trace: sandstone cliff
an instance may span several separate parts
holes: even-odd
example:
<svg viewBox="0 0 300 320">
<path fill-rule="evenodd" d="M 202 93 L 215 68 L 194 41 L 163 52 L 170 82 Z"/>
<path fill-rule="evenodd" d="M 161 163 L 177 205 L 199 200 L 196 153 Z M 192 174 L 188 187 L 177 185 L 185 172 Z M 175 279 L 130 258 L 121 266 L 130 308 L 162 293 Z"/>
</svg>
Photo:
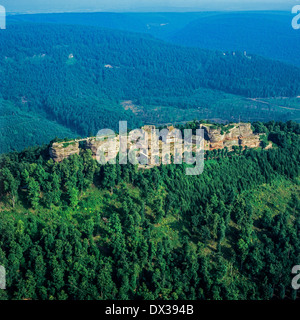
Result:
<svg viewBox="0 0 300 320">
<path fill-rule="evenodd" d="M 53 160 L 57 162 L 61 162 L 64 159 L 69 157 L 74 154 L 79 154 L 80 151 L 79 146 L 79 142 L 73 141 L 70 142 L 54 143 L 53 144 L 50 148 L 49 152 L 50 156 Z"/>
<path fill-rule="evenodd" d="M 254 148 L 261 146 L 260 135 L 254 134 L 250 123 L 241 123 L 237 124 L 230 124 L 221 128 L 216 125 L 208 124 L 200 125 L 200 128 L 204 129 L 205 133 L 204 150 L 224 149 L 226 147 L 230 150 L 235 146 Z M 68 142 L 54 143 L 49 150 L 50 156 L 54 161 L 59 162 L 73 154 L 79 154 L 80 149 L 79 144 L 80 141 L 85 141 L 85 149 L 91 150 L 93 157 L 97 158 L 97 151 L 99 147 L 103 147 L 104 154 L 107 160 L 114 158 L 119 151 L 119 136 L 111 136 L 100 141 L 95 138 L 88 138 L 80 140 L 76 140 Z M 155 126 L 146 126 L 142 128 L 148 133 L 148 147 L 144 147 L 148 150 L 148 157 L 151 157 L 151 140 L 158 137 L 152 135 Z M 175 145 L 184 143 L 183 139 L 171 137 L 166 142 L 170 145 L 171 153 L 175 154 Z M 158 147 L 161 152 L 165 143 L 164 141 L 160 140 L 158 144 Z M 132 147 L 133 142 L 128 141 L 128 150 Z M 197 137 L 193 135 L 193 143 L 196 144 Z M 170 127 L 167 129 L 171 130 L 174 127 Z M 268 148 L 273 147 L 269 145 Z"/>
<path fill-rule="evenodd" d="M 114 156 L 116 152 L 119 152 L 119 137 L 118 136 L 114 137 L 110 137 L 111 140 L 107 141 L 109 140 L 105 139 L 100 141 L 95 138 L 88 138 L 86 141 L 86 149 L 92 150 L 92 154 L 95 159 L 97 156 L 97 151 L 99 147 L 103 147 L 103 149 L 105 156 L 112 155 L 112 157 Z"/>
<path fill-rule="evenodd" d="M 219 128 L 213 125 L 200 125 L 205 131 L 205 138 L 209 144 L 209 148 L 210 150 L 227 148 L 231 150 L 233 146 L 239 146 L 253 148 L 260 146 L 260 136 L 253 133 L 250 123 L 242 123 L 238 124 L 234 124 L 228 125 L 222 128 Z"/>
</svg>

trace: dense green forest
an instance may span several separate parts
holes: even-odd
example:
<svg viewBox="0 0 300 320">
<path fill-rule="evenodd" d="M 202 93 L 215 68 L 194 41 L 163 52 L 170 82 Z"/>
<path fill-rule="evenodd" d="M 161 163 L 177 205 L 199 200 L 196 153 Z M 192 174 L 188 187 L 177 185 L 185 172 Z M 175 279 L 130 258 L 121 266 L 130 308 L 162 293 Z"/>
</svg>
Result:
<svg viewBox="0 0 300 320">
<path fill-rule="evenodd" d="M 300 60 L 299 56 L 300 46 L 299 42 L 294 40 L 299 38 L 299 32 L 291 27 L 292 16 L 290 11 L 269 11 L 223 12 L 194 12 L 176 13 L 172 12 L 146 13 L 109 13 L 105 12 L 89 13 L 66 13 L 23 15 L 9 16 L 9 22 L 24 22 L 87 25 L 149 34 L 172 43 L 193 47 L 226 51 L 246 51 L 250 54 L 256 54 L 295 65 L 300 67 Z"/>
<path fill-rule="evenodd" d="M 54 137 L 67 137 L 74 138 L 79 136 L 67 128 L 38 114 L 26 112 L 11 102 L 0 99 L 0 154 L 10 151 L 24 150 L 24 146 L 37 145 L 48 142 L 49 140 L 49 136 Z"/>
<path fill-rule="evenodd" d="M 10 23 L 0 38 L 0 119 L 1 127 L 4 132 L 11 131 L 11 123 L 14 122 L 14 135 L 3 134 L 0 138 L 2 152 L 19 151 L 29 145 L 49 142 L 61 128 L 59 139 L 68 136 L 85 136 L 94 135 L 102 128 L 117 129 L 119 120 L 128 120 L 128 127 L 135 128 L 144 123 L 157 123 L 189 120 L 196 118 L 235 121 L 241 116 L 241 120 L 299 120 L 299 108 L 294 106 L 294 101 L 286 107 L 268 102 L 258 102 L 253 98 L 262 97 L 268 99 L 276 97 L 284 97 L 289 101 L 300 95 L 300 73 L 298 68 L 283 63 L 253 55 L 249 57 L 240 52 L 225 55 L 220 51 L 212 51 L 194 48 L 188 48 L 170 44 L 146 35 L 116 30 L 103 29 L 89 26 L 27 23 Z M 43 134 L 36 135 L 37 126 L 25 118 L 38 119 Z M 133 107 L 125 109 L 122 105 L 122 101 L 132 100 Z M 7 112 L 13 115 L 7 117 Z"/>
<path fill-rule="evenodd" d="M 221 12 L 199 17 L 189 22 L 186 26 L 179 30 L 168 35 L 168 40 L 174 43 L 189 46 L 199 47 L 200 48 L 236 51 L 238 50 L 245 51 L 249 54 L 257 54 L 266 57 L 286 62 L 300 67 L 300 61 L 298 53 L 300 49 L 298 40 L 294 44 L 294 39 L 299 39 L 299 34 L 298 30 L 294 30 L 291 25 L 292 18 L 295 16 L 288 12 L 264 11 L 262 12 Z"/>
<path fill-rule="evenodd" d="M 7 290 L 0 291 L 0 299 L 241 299 L 296 299 L 296 290 L 291 290 L 291 268 L 299 262 L 300 237 L 299 164 L 300 147 L 299 143 L 300 125 L 291 121 L 285 123 L 272 121 L 267 123 L 253 122 L 254 132 L 267 134 L 267 140 L 273 141 L 273 148 L 268 150 L 254 149 L 217 150 L 206 153 L 205 169 L 201 176 L 185 176 L 185 164 L 162 166 L 149 170 L 139 170 L 134 165 L 99 165 L 87 150 L 75 155 L 56 164 L 49 158 L 47 145 L 2 155 L 0 161 L 0 264 L 7 268 Z M 194 128 L 194 122 L 180 128 Z"/>
<path fill-rule="evenodd" d="M 163 13 L 145 12 L 134 13 L 130 12 L 123 13 L 111 12 L 76 13 L 68 13 L 39 14 L 30 15 L 26 14 L 7 16 L 8 23 L 19 22 L 42 23 L 49 23 L 75 25 L 85 25 L 127 31 L 131 32 L 146 33 L 156 37 L 157 38 L 167 38 L 171 33 L 179 31 L 183 28 L 190 22 L 198 18 L 206 16 L 210 14 L 206 12 L 194 12 L 184 13 L 167 12 Z"/>
</svg>

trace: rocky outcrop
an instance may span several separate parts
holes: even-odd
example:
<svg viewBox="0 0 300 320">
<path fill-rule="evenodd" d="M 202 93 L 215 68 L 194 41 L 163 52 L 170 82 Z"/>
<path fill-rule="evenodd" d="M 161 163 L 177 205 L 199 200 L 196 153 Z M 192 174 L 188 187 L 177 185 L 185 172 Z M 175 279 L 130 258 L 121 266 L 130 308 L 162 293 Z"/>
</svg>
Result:
<svg viewBox="0 0 300 320">
<path fill-rule="evenodd" d="M 219 128 L 213 125 L 200 125 L 205 131 L 205 139 L 208 141 L 210 150 L 227 148 L 231 150 L 233 146 L 239 146 L 253 148 L 260 146 L 260 136 L 253 133 L 250 123 L 241 123 L 235 124 L 228 125 L 222 128 Z"/>
<path fill-rule="evenodd" d="M 95 159 L 97 155 L 97 151 L 99 148 L 103 149 L 104 153 L 105 156 L 108 157 L 108 161 L 111 158 L 115 157 L 116 153 L 119 152 L 119 140 L 118 136 L 113 136 L 115 137 L 109 137 L 109 141 L 108 139 L 100 140 L 95 139 L 97 138 L 90 138 L 86 140 L 86 144 L 85 148 L 90 150 L 92 151 L 92 155 Z"/>
<path fill-rule="evenodd" d="M 232 149 L 233 146 L 239 146 L 240 144 L 240 140 L 238 139 L 233 139 L 229 140 L 225 140 L 223 144 L 223 148 L 227 147 L 228 149 Z"/>
<path fill-rule="evenodd" d="M 150 146 L 151 143 L 153 139 L 154 141 L 157 137 L 156 136 L 156 127 L 153 125 L 147 125 L 141 128 L 148 134 L 148 140 Z"/>
<path fill-rule="evenodd" d="M 242 147 L 246 147 L 247 146 L 249 148 L 256 148 L 260 146 L 260 138 L 261 137 L 253 135 L 255 136 L 245 137 L 241 137 L 240 140 L 240 144 Z"/>
<path fill-rule="evenodd" d="M 57 143 L 53 143 L 49 151 L 50 156 L 55 162 L 59 162 L 64 161 L 62 160 L 71 156 L 71 155 L 78 154 L 78 156 L 80 151 L 79 146 L 79 142 L 73 141 L 69 142 L 65 142 Z"/>
<path fill-rule="evenodd" d="M 241 123 L 237 124 L 231 124 L 220 128 L 216 125 L 209 124 L 201 125 L 199 127 L 205 130 L 204 135 L 205 139 L 204 144 L 204 149 L 207 150 L 221 149 L 228 148 L 229 151 L 235 146 L 239 146 L 251 148 L 256 148 L 260 146 L 260 135 L 254 134 L 250 123 Z M 79 141 L 85 141 L 85 149 L 91 150 L 93 157 L 97 158 L 97 149 L 102 148 L 107 161 L 108 160 L 115 158 L 120 149 L 119 136 L 112 135 L 101 140 L 97 140 L 96 138 L 88 138 L 80 140 L 76 140 L 68 142 L 54 143 L 49 150 L 50 155 L 53 160 L 59 162 L 68 157 L 74 154 L 80 154 Z M 169 131 L 172 133 L 167 138 L 159 140 L 157 147 L 161 154 L 163 147 L 166 143 L 170 145 L 171 154 L 178 154 L 177 150 L 178 144 L 182 146 L 182 151 L 183 149 L 184 140 L 176 136 L 175 132 L 171 132 L 174 127 L 168 127 Z M 148 145 L 144 147 L 144 150 L 138 151 L 138 155 L 146 158 L 157 155 L 151 155 L 151 142 L 157 138 L 155 130 L 155 126 L 145 126 L 141 129 L 148 133 Z M 127 149 L 130 150 L 135 144 L 135 138 L 132 142 L 128 137 Z M 192 140 L 195 146 L 198 137 L 193 135 Z M 268 148 L 273 147 L 270 144 Z"/>
<path fill-rule="evenodd" d="M 227 126 L 229 129 L 225 136 L 225 139 L 237 139 L 240 137 L 249 137 L 253 136 L 253 132 L 251 128 L 251 124 L 249 123 L 242 123 L 238 124 L 234 124 L 233 126 L 235 127 L 231 128 L 232 125 Z"/>
<path fill-rule="evenodd" d="M 95 139 L 88 139 L 86 142 L 85 148 L 89 150 L 91 150 L 93 157 L 96 157 L 98 148 L 103 145 L 104 142 L 102 141 L 98 141 Z"/>
<path fill-rule="evenodd" d="M 202 126 L 202 128 L 206 131 L 208 139 L 206 140 L 210 141 L 211 144 L 217 144 L 221 142 L 222 141 L 224 141 L 225 137 L 225 133 L 222 133 L 220 128 L 215 128 L 212 126 Z"/>
<path fill-rule="evenodd" d="M 273 146 L 272 142 L 269 142 L 268 146 L 266 146 L 265 150 L 268 150 L 272 148 Z"/>
</svg>

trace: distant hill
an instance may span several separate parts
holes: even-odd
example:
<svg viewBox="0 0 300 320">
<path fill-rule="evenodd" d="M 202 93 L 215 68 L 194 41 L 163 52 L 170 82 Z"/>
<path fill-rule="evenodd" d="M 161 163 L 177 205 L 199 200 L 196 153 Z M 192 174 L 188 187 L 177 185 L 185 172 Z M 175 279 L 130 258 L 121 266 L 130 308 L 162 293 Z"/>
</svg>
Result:
<svg viewBox="0 0 300 320">
<path fill-rule="evenodd" d="M 28 14 L 8 16 L 8 23 L 13 22 L 47 23 L 81 25 L 95 26 L 134 32 L 147 33 L 157 37 L 163 38 L 168 36 L 172 32 L 180 30 L 186 26 L 190 22 L 204 16 L 211 15 L 211 13 L 199 13 L 195 12 L 191 13 L 124 13 L 102 12 L 96 12 L 94 13 L 63 13 L 41 14 Z"/>
<path fill-rule="evenodd" d="M 191 22 L 183 28 L 166 37 L 168 40 L 179 44 L 190 46 L 194 46 L 202 48 L 223 50 L 225 51 L 230 50 L 235 51 L 239 50 L 260 55 L 300 66 L 300 58 L 299 54 L 300 50 L 300 34 L 299 30 L 294 30 L 291 26 L 292 14 L 283 12 L 241 12 L 237 13 L 217 13 L 213 15 L 201 17 Z"/>
<path fill-rule="evenodd" d="M 9 17 L 8 21 L 23 21 L 39 23 L 75 24 L 95 26 L 150 34 L 158 38 L 181 45 L 192 46 L 209 49 L 216 49 L 226 51 L 246 51 L 252 54 L 256 54 L 300 66 L 300 41 L 299 43 L 300 31 L 292 29 L 291 24 L 292 16 L 290 12 L 272 11 L 256 11 L 252 12 L 203 12 L 181 13 L 72 13 L 46 14 L 24 15 L 13 16 Z"/>
<path fill-rule="evenodd" d="M 99 129 L 106 128 L 117 129 L 119 120 L 127 120 L 131 128 L 137 127 L 144 123 L 161 123 L 194 119 L 214 119 L 224 121 L 236 121 L 241 115 L 241 120 L 286 120 L 299 118 L 298 101 L 295 97 L 300 95 L 300 70 L 282 63 L 252 55 L 236 54 L 184 47 L 167 43 L 147 35 L 80 25 L 70 25 L 23 23 L 13 23 L 0 36 L 0 71 L 1 77 L 0 90 L 3 100 L 10 101 L 10 105 L 20 109 L 35 117 L 41 117 L 67 129 L 74 135 L 87 136 L 96 134 Z M 132 101 L 134 107 L 127 108 L 122 101 Z M 272 97 L 290 97 L 280 103 Z M 33 135 L 33 127 L 28 126 L 26 134 Z M 53 139 L 54 131 L 49 129 L 49 141 Z M 257 96 L 268 100 L 256 100 Z"/>
</svg>

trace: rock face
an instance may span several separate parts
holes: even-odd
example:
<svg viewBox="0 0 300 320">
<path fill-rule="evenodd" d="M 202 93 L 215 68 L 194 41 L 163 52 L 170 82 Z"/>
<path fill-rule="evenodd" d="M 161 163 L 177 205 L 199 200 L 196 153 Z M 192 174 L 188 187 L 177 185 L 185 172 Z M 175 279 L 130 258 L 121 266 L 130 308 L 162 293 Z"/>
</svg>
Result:
<svg viewBox="0 0 300 320">
<path fill-rule="evenodd" d="M 142 128 L 148 135 L 148 137 L 149 145 L 150 145 L 152 140 L 156 139 L 156 127 L 153 125 L 147 125 Z"/>
<path fill-rule="evenodd" d="M 108 139 L 100 140 L 102 141 L 95 139 L 97 138 L 90 138 L 86 140 L 86 149 L 88 149 L 92 151 L 92 155 L 95 159 L 97 156 L 97 151 L 99 148 L 103 149 L 105 157 L 109 160 L 115 157 L 117 152 L 119 152 L 119 140 L 118 136 L 113 136 L 115 137 L 109 137 L 109 141 Z"/>
<path fill-rule="evenodd" d="M 232 139 L 230 140 L 226 140 L 223 142 L 223 146 L 224 148 L 227 147 L 228 149 L 232 149 L 233 146 L 237 146 L 241 145 L 239 143 L 239 139 Z"/>
<path fill-rule="evenodd" d="M 213 125 L 200 125 L 205 131 L 205 137 L 209 146 L 209 150 L 220 149 L 227 147 L 228 149 L 232 149 L 233 146 L 239 146 L 253 148 L 260 146 L 260 136 L 253 134 L 250 123 L 242 123 L 238 124 L 226 125 L 223 129 L 214 127 Z"/>
<path fill-rule="evenodd" d="M 260 141 L 259 136 L 252 136 L 243 138 L 245 137 L 240 138 L 240 145 L 243 147 L 248 146 L 246 147 L 252 148 L 256 148 L 260 146 Z"/>
<path fill-rule="evenodd" d="M 63 161 L 63 159 L 67 158 L 74 154 L 78 154 L 78 156 L 80 151 L 79 146 L 79 142 L 73 141 L 70 142 L 54 143 L 53 144 L 50 148 L 49 152 L 50 156 L 54 161 L 59 162 Z"/>
<path fill-rule="evenodd" d="M 221 141 L 223 141 L 225 138 L 225 134 L 222 134 L 220 128 L 214 129 L 212 127 L 208 126 L 203 126 L 204 130 L 208 131 L 207 132 L 208 138 L 208 142 L 209 140 L 211 144 L 218 143 Z"/>
<path fill-rule="evenodd" d="M 104 142 L 102 141 L 98 141 L 95 139 L 90 139 L 86 141 L 86 149 L 87 149 L 91 150 L 93 157 L 96 157 L 98 148 L 104 144 Z"/>
<path fill-rule="evenodd" d="M 241 124 L 236 124 L 232 125 L 235 127 L 229 129 L 229 133 L 226 133 L 225 139 L 237 139 L 240 137 L 249 137 L 254 135 L 252 130 L 251 128 L 251 124 L 249 123 L 239 123 Z"/>
<path fill-rule="evenodd" d="M 232 124 L 219 128 L 215 125 L 208 124 L 199 126 L 204 130 L 204 135 L 205 139 L 204 144 L 204 149 L 207 150 L 221 149 L 228 148 L 229 151 L 235 146 L 255 148 L 260 146 L 260 135 L 254 134 L 249 123 L 241 123 L 237 124 Z M 97 151 L 100 147 L 104 152 L 105 160 L 110 160 L 115 158 L 120 149 L 120 140 L 119 136 L 112 135 L 100 141 L 95 138 L 88 138 L 80 140 L 76 140 L 68 142 L 54 143 L 49 151 L 51 157 L 54 161 L 59 162 L 68 157 L 74 154 L 79 154 L 80 149 L 79 144 L 80 141 L 85 141 L 85 149 L 91 150 L 93 157 L 97 159 Z M 173 155 L 178 153 L 178 144 L 183 149 L 184 140 L 178 137 L 173 133 L 165 141 L 159 140 L 157 146 L 157 148 L 161 153 L 164 145 L 170 145 L 170 150 Z M 155 126 L 145 126 L 141 129 L 148 133 L 148 145 L 143 148 L 147 151 L 144 155 L 142 149 L 139 153 L 140 156 L 144 156 L 146 158 L 157 157 L 157 154 L 152 155 L 151 142 L 158 139 L 155 130 Z M 134 142 L 127 138 L 127 150 L 131 149 Z M 193 135 L 192 139 L 195 146 L 197 137 Z M 173 127 L 168 127 L 170 133 Z M 270 144 L 268 148 L 273 147 Z"/>
</svg>

